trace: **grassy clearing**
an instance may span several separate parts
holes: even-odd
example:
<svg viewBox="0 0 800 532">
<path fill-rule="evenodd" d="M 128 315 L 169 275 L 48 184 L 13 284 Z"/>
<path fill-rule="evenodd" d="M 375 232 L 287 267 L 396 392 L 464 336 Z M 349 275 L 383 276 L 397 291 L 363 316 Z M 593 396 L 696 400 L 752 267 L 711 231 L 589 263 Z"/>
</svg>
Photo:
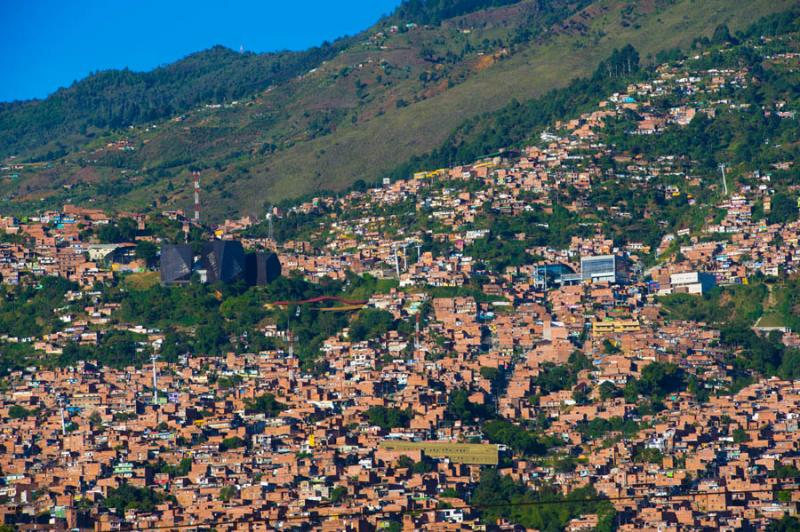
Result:
<svg viewBox="0 0 800 532">
<path fill-rule="evenodd" d="M 160 282 L 159 273 L 157 272 L 140 272 L 136 273 L 127 274 L 123 279 L 124 284 L 127 289 L 139 291 L 146 290 L 156 285 Z"/>
</svg>

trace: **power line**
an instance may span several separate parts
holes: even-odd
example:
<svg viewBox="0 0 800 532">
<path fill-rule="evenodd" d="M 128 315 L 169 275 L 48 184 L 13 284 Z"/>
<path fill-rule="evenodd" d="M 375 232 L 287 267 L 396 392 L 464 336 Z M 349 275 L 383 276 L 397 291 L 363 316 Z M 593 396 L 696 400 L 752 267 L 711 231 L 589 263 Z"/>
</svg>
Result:
<svg viewBox="0 0 800 532">
<path fill-rule="evenodd" d="M 719 491 L 694 491 L 681 494 L 663 495 L 637 495 L 610 497 L 596 497 L 571 500 L 540 500 L 510 503 L 498 503 L 479 505 L 466 504 L 448 507 L 448 509 L 463 510 L 467 509 L 478 510 L 485 510 L 497 508 L 530 507 L 555 505 L 582 504 L 600 502 L 628 501 L 649 499 L 666 500 L 693 500 L 701 496 L 753 494 L 757 493 L 786 492 L 800 492 L 800 486 L 794 485 L 790 487 L 784 486 L 775 486 L 752 490 L 729 490 L 725 488 Z M 331 519 L 365 517 L 397 516 L 420 512 L 435 511 L 437 509 L 408 509 L 404 510 L 381 510 L 365 512 L 355 512 L 326 515 L 292 516 L 276 519 L 242 519 L 189 524 L 164 525 L 148 527 L 134 527 L 130 530 L 148 531 L 153 530 L 174 530 L 229 525 L 262 523 L 267 525 L 271 522 L 276 523 L 280 522 L 303 521 L 315 519 Z M 331 506 L 321 506 L 308 511 L 335 508 Z M 793 479 L 797 483 L 800 479 Z"/>
</svg>

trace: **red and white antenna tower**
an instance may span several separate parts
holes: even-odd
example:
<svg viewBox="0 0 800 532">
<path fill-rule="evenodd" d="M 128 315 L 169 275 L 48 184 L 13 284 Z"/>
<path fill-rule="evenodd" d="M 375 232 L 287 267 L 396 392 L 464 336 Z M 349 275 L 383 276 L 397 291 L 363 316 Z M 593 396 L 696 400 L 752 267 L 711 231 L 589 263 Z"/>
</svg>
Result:
<svg viewBox="0 0 800 532">
<path fill-rule="evenodd" d="M 197 171 L 193 172 L 194 184 L 194 222 L 198 225 L 200 222 L 200 182 L 199 184 L 200 173 Z"/>
</svg>

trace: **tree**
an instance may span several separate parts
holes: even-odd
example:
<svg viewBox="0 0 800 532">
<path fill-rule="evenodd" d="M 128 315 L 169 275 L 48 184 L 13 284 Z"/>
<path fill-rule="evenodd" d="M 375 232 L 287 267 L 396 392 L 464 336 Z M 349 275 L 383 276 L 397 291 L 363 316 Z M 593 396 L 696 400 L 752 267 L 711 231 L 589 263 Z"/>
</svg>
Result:
<svg viewBox="0 0 800 532">
<path fill-rule="evenodd" d="M 574 386 L 576 382 L 576 377 L 568 366 L 562 365 L 557 365 L 548 362 L 542 364 L 540 373 L 534 380 L 534 384 L 540 386 L 542 394 L 548 394 L 559 391 L 568 389 Z"/>
<path fill-rule="evenodd" d="M 9 416 L 13 419 L 21 419 L 26 418 L 31 415 L 31 412 L 27 409 L 19 405 L 12 405 L 9 409 Z"/>
<path fill-rule="evenodd" d="M 9 335 L 21 337 L 33 337 L 56 330 L 58 326 L 58 319 L 53 310 L 55 306 L 63 304 L 66 291 L 77 289 L 77 285 L 60 277 L 52 277 L 48 276 L 40 279 L 37 285 L 12 287 L 0 284 L 0 330 Z M 7 343 L 3 350 L 10 349 Z"/>
<path fill-rule="evenodd" d="M 109 223 L 101 226 L 98 231 L 97 235 L 101 242 L 106 243 L 112 243 L 133 242 L 138 231 L 137 226 L 135 221 L 129 218 L 123 218 L 114 223 Z"/>
<path fill-rule="evenodd" d="M 137 258 L 144 260 L 147 265 L 150 266 L 154 264 L 159 251 L 157 246 L 153 242 L 142 240 L 137 242 L 135 254 Z"/>
<path fill-rule="evenodd" d="M 622 392 L 619 388 L 609 381 L 604 381 L 599 387 L 600 398 L 604 401 L 610 399 L 620 397 L 622 396 Z"/>
<path fill-rule="evenodd" d="M 483 431 L 487 439 L 491 442 L 506 445 L 518 453 L 529 456 L 541 456 L 547 454 L 548 446 L 539 440 L 538 436 L 513 423 L 503 420 L 493 420 L 483 424 Z"/>
<path fill-rule="evenodd" d="M 663 454 L 658 449 L 652 448 L 641 448 L 635 453 L 634 460 L 638 462 L 645 462 L 655 464 L 661 464 L 663 460 Z"/>
<path fill-rule="evenodd" d="M 472 496 L 472 504 L 480 510 L 483 519 L 487 522 L 493 522 L 500 518 L 505 518 L 522 526 L 548 532 L 560 531 L 570 520 L 579 515 L 597 513 L 604 527 L 615 512 L 611 503 L 600 499 L 593 487 L 578 488 L 565 495 L 556 487 L 544 486 L 535 491 L 530 490 L 524 486 L 515 482 L 509 477 L 500 474 L 495 467 L 482 472 L 481 479 Z"/>
<path fill-rule="evenodd" d="M 93 411 L 89 418 L 90 427 L 95 428 L 99 427 L 102 423 L 102 417 L 101 415 L 97 410 Z"/>
<path fill-rule="evenodd" d="M 335 505 L 341 502 L 348 495 L 348 491 L 346 487 L 342 486 L 336 486 L 330 491 L 329 498 L 330 502 Z"/>
<path fill-rule="evenodd" d="M 115 509 L 118 516 L 123 516 L 126 510 L 134 509 L 146 512 L 151 512 L 155 510 L 156 505 L 168 498 L 162 493 L 150 488 L 143 488 L 132 486 L 128 484 L 123 484 L 119 487 L 110 489 L 106 498 L 101 502 L 102 506 L 108 509 Z"/>
<path fill-rule="evenodd" d="M 640 394 L 658 399 L 663 399 L 666 395 L 684 390 L 686 386 L 686 381 L 684 373 L 679 367 L 670 363 L 654 362 L 647 365 L 642 371 L 641 378 L 638 382 L 638 390 Z"/>
<path fill-rule="evenodd" d="M 215 355 L 221 354 L 223 346 L 227 345 L 229 341 L 228 335 L 220 321 L 216 320 L 199 327 L 196 333 L 195 340 L 195 349 L 203 354 Z"/>
<path fill-rule="evenodd" d="M 237 495 L 237 490 L 236 486 L 231 485 L 227 485 L 220 488 L 219 499 L 220 501 L 227 502 L 233 498 Z"/>
<path fill-rule="evenodd" d="M 249 290 L 237 296 L 227 298 L 221 304 L 219 308 L 220 314 L 227 320 L 239 326 L 253 326 L 262 320 L 266 314 L 264 309 L 263 296 L 253 290 Z"/>
<path fill-rule="evenodd" d="M 769 532 L 800 532 L 800 520 L 793 516 L 786 514 L 780 520 L 774 521 L 769 524 L 766 530 Z"/>
<path fill-rule="evenodd" d="M 585 405 L 591 402 L 589 395 L 589 391 L 586 386 L 581 386 L 577 387 L 573 389 L 572 398 L 577 405 Z"/>
<path fill-rule="evenodd" d="M 591 439 L 598 439 L 610 432 L 620 432 L 626 437 L 631 437 L 639 431 L 640 427 L 635 421 L 616 416 L 607 420 L 602 418 L 595 418 L 587 422 L 582 422 L 578 424 L 577 429 L 581 434 Z"/>
<path fill-rule="evenodd" d="M 387 333 L 394 325 L 394 316 L 389 312 L 384 310 L 372 309 L 365 309 L 360 311 L 356 318 L 350 325 L 349 336 L 352 341 L 359 342 L 376 338 L 381 337 Z"/>
<path fill-rule="evenodd" d="M 621 49 L 614 49 L 610 57 L 600 63 L 595 73 L 595 77 L 617 78 L 637 73 L 640 67 L 639 63 L 640 59 L 638 52 L 632 45 L 629 44 Z"/>
<path fill-rule="evenodd" d="M 403 455 L 398 459 L 398 467 L 408 469 L 411 473 L 418 474 L 423 474 L 436 470 L 436 462 L 431 458 L 423 454 L 421 460 L 415 463 L 410 457 Z"/>
<path fill-rule="evenodd" d="M 277 401 L 274 394 L 268 392 L 247 403 L 248 409 L 273 417 L 282 411 L 286 409 L 286 405 Z"/>
<path fill-rule="evenodd" d="M 687 389 L 695 398 L 698 402 L 703 403 L 707 402 L 710 396 L 709 390 L 705 387 L 705 383 L 699 379 L 694 375 L 689 377 Z"/>
<path fill-rule="evenodd" d="M 733 442 L 738 444 L 747 442 L 750 439 L 748 433 L 741 427 L 737 427 L 732 434 Z"/>
<path fill-rule="evenodd" d="M 366 411 L 366 415 L 371 425 L 378 426 L 385 430 L 398 427 L 408 427 L 411 417 L 411 411 L 394 408 L 388 408 L 381 406 L 373 406 Z"/>
<path fill-rule="evenodd" d="M 446 414 L 449 419 L 454 420 L 459 420 L 466 423 L 470 423 L 476 419 L 486 419 L 491 417 L 494 413 L 491 407 L 485 404 L 472 403 L 469 399 L 468 391 L 461 389 L 451 392 L 448 402 Z"/>
<path fill-rule="evenodd" d="M 111 331 L 103 336 L 99 347 L 95 351 L 98 362 L 116 368 L 121 368 L 132 365 L 142 365 L 148 358 L 146 350 L 137 348 L 137 343 L 141 336 L 125 331 Z"/>
<path fill-rule="evenodd" d="M 722 44 L 733 43 L 735 40 L 731 34 L 729 28 L 726 24 L 722 24 L 717 26 L 714 31 L 711 42 L 715 44 Z"/>
<path fill-rule="evenodd" d="M 800 471 L 797 467 L 790 465 L 786 465 L 782 463 L 776 463 L 774 470 L 769 472 L 769 476 L 772 478 L 785 479 L 791 479 L 795 478 L 800 477 Z"/>
<path fill-rule="evenodd" d="M 786 193 L 778 192 L 772 198 L 771 209 L 767 219 L 770 224 L 783 223 L 789 223 L 798 220 L 798 212 L 797 201 Z"/>
<path fill-rule="evenodd" d="M 159 459 L 159 461 L 155 467 L 155 471 L 168 474 L 172 478 L 185 476 L 190 472 L 192 464 L 192 459 L 189 457 L 181 459 L 178 465 L 169 464 L 162 459 Z"/>
<path fill-rule="evenodd" d="M 492 393 L 496 396 L 501 393 L 505 386 L 506 382 L 506 374 L 502 369 L 493 367 L 484 367 L 479 370 L 481 376 L 491 382 L 491 387 Z"/>
<path fill-rule="evenodd" d="M 606 354 L 615 354 L 621 352 L 621 349 L 610 340 L 607 338 L 603 340 L 603 352 Z"/>
<path fill-rule="evenodd" d="M 493 381 L 498 378 L 500 374 L 500 370 L 495 367 L 481 367 L 479 371 L 480 375 L 484 378 L 488 380 Z"/>
<path fill-rule="evenodd" d="M 246 442 L 241 438 L 237 436 L 233 436 L 235 437 L 226 438 L 221 442 L 220 447 L 220 451 L 227 451 L 233 449 L 240 448 L 246 446 Z"/>
<path fill-rule="evenodd" d="M 572 372 L 576 374 L 582 370 L 589 369 L 593 369 L 593 365 L 590 359 L 584 355 L 581 351 L 575 350 L 570 355 L 568 359 L 568 364 Z"/>
</svg>

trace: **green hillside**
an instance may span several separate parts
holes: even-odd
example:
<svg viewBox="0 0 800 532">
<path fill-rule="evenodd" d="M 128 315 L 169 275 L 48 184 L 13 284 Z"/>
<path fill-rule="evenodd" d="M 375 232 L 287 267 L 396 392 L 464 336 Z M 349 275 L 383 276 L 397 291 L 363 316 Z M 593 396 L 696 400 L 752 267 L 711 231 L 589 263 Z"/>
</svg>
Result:
<svg viewBox="0 0 800 532">
<path fill-rule="evenodd" d="M 761 16 L 793 7 L 794 1 L 675 0 L 570 2 L 432 0 L 428 2 L 405 2 L 398 11 L 365 32 L 294 60 L 281 77 L 265 75 L 256 63 L 262 56 L 233 58 L 231 52 L 216 51 L 230 62 L 243 61 L 242 72 L 255 72 L 248 97 L 236 92 L 198 95 L 193 102 L 175 95 L 175 114 L 163 121 L 138 119 L 132 127 L 112 129 L 111 122 L 59 137 L 59 142 L 16 151 L 17 160 L 32 164 L 6 169 L 0 177 L 3 210 L 16 211 L 67 201 L 117 207 L 187 208 L 190 204 L 190 169 L 202 169 L 205 210 L 213 217 L 262 212 L 265 204 L 322 190 L 344 188 L 359 179 L 374 181 L 385 175 L 452 158 L 454 144 L 486 136 L 486 113 L 505 108 L 515 99 L 523 103 L 594 72 L 599 62 L 627 44 L 633 44 L 646 64 L 657 52 L 677 47 L 687 49 L 696 37 L 709 35 L 722 23 L 737 32 Z M 10 141 L 9 116 L 20 116 L 0 109 L 1 145 L 37 145 L 30 135 L 13 135 L 21 141 Z M 212 68 L 204 82 L 211 87 L 218 76 Z M 474 143 L 470 156 L 487 142 Z M 524 135 L 525 124 L 518 124 L 517 136 Z M 435 148 L 442 148 L 435 158 L 429 154 Z"/>
<path fill-rule="evenodd" d="M 99 72 L 56 92 L 45 100 L 7 103 L 0 106 L 0 154 L 5 156 L 24 151 L 33 151 L 41 159 L 51 158 L 101 131 L 166 119 L 190 110 L 203 103 L 221 103 L 247 96 L 275 84 L 284 82 L 330 58 L 346 47 L 349 39 L 342 39 L 333 44 L 328 44 L 302 52 L 289 52 L 264 54 L 238 53 L 221 46 L 193 54 L 175 63 L 140 74 L 127 70 L 111 70 Z M 49 152 L 41 151 L 48 146 Z"/>
</svg>

